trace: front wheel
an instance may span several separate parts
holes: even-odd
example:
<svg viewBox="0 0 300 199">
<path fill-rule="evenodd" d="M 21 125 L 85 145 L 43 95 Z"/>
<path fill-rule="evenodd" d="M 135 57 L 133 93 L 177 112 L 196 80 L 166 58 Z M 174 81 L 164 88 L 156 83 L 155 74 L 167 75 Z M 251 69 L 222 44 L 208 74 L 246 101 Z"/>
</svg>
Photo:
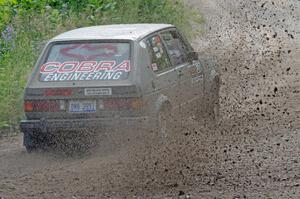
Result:
<svg viewBox="0 0 300 199">
<path fill-rule="evenodd" d="M 210 117 L 214 122 L 218 122 L 219 120 L 219 112 L 220 108 L 219 99 L 219 91 L 220 89 L 219 78 L 216 78 L 214 81 L 210 91 L 208 95 L 210 99 L 206 100 L 207 104 L 208 111 L 207 111 Z"/>
<path fill-rule="evenodd" d="M 157 131 L 158 135 L 157 136 L 159 140 L 161 143 L 165 143 L 169 138 L 171 134 L 172 128 L 172 122 L 171 107 L 170 105 L 166 105 L 162 107 L 162 109 L 158 112 L 157 121 Z"/>
</svg>

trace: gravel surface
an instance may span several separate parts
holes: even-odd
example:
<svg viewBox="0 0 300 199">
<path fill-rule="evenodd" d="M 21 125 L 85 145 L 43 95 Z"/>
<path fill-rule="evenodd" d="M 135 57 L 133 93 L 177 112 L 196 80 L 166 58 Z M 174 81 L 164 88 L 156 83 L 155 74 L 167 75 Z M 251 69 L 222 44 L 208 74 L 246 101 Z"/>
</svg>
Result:
<svg viewBox="0 0 300 199">
<path fill-rule="evenodd" d="M 27 154 L 21 144 L 21 137 L 5 138 L 0 141 L 0 198 L 68 198 L 72 199 L 91 198 L 159 198 L 167 199 L 176 198 L 256 198 L 300 198 L 300 50 L 300 0 L 294 0 L 250 0 L 188 0 L 187 3 L 202 13 L 207 23 L 198 28 L 205 30 L 192 44 L 204 56 L 213 56 L 220 66 L 222 81 L 220 97 L 222 118 L 217 125 L 204 121 L 198 122 L 191 117 L 181 116 L 181 125 L 174 127 L 174 136 L 164 145 L 154 145 L 143 132 L 135 131 L 131 133 L 113 133 L 104 142 L 100 148 L 85 156 L 69 157 L 59 153 L 47 153 L 39 152 L 32 154 Z"/>
</svg>

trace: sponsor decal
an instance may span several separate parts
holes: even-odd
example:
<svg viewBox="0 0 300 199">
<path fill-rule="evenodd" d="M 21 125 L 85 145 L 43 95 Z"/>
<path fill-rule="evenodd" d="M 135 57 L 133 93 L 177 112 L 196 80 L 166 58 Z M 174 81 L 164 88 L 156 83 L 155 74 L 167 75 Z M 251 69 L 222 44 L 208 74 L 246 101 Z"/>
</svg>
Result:
<svg viewBox="0 0 300 199">
<path fill-rule="evenodd" d="M 146 43 L 142 41 L 139 43 L 142 48 L 146 48 L 148 46 L 145 44 Z"/>
<path fill-rule="evenodd" d="M 203 73 L 203 69 L 201 63 L 198 61 L 193 61 L 193 64 L 189 66 L 188 67 L 189 72 L 192 77 L 194 77 L 202 74 Z"/>
<path fill-rule="evenodd" d="M 160 50 L 156 47 L 153 47 L 153 51 L 156 53 Z"/>
<path fill-rule="evenodd" d="M 158 52 L 157 54 L 156 52 L 156 56 L 158 59 L 162 57 L 161 55 L 162 54 Z"/>
<path fill-rule="evenodd" d="M 93 61 L 84 61 L 80 62 L 74 61 L 68 61 L 63 63 L 57 62 L 48 62 L 42 65 L 40 69 L 40 81 L 79 81 L 102 80 L 113 80 L 126 79 L 131 69 L 130 62 L 129 60 L 125 60 L 118 64 L 114 61 L 99 61 L 101 62 Z"/>
<path fill-rule="evenodd" d="M 198 61 L 193 61 L 193 64 L 188 67 L 189 70 L 188 70 L 192 78 L 192 83 L 196 83 L 202 80 L 203 80 L 203 69 L 201 63 Z"/>
<path fill-rule="evenodd" d="M 84 94 L 87 96 L 99 96 L 108 95 L 112 95 L 112 89 L 110 88 L 85 88 L 84 90 Z"/>
<path fill-rule="evenodd" d="M 152 66 L 152 70 L 155 71 L 159 70 L 158 69 L 158 67 L 156 63 L 154 63 L 150 66 Z"/>
<path fill-rule="evenodd" d="M 200 73 L 202 72 L 203 68 L 200 62 L 198 61 L 193 61 L 193 65 L 197 68 L 197 72 Z"/>
</svg>

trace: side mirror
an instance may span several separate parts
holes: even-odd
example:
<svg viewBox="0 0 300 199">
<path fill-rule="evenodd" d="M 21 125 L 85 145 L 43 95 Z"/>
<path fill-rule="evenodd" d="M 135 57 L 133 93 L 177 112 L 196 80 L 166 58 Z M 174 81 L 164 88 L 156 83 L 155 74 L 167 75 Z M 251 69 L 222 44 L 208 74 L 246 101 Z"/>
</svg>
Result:
<svg viewBox="0 0 300 199">
<path fill-rule="evenodd" d="M 196 60 L 200 59 L 198 57 L 198 53 L 194 51 L 188 53 L 188 58 L 190 62 L 191 60 L 191 62 L 195 60 Z"/>
</svg>

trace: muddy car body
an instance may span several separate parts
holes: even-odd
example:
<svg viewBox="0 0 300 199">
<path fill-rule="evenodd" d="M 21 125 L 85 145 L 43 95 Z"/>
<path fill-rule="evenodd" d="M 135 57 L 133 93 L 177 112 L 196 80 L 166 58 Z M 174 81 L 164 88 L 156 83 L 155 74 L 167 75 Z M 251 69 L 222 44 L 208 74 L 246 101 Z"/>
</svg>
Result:
<svg viewBox="0 0 300 199">
<path fill-rule="evenodd" d="M 102 129 L 102 127 L 123 127 L 132 125 L 141 126 L 149 125 L 158 127 L 162 132 L 166 134 L 166 122 L 173 111 L 197 101 L 197 107 L 208 107 L 202 99 L 210 100 L 210 104 L 214 104 L 216 100 L 206 97 L 217 96 L 210 94 L 218 81 L 218 75 L 214 67 L 207 67 L 201 62 L 191 46 L 175 26 L 166 24 L 133 24 L 131 25 L 113 25 L 89 27 L 77 29 L 61 34 L 49 41 L 39 58 L 25 89 L 24 100 L 24 107 L 26 119 L 21 121 L 20 128 L 24 135 L 24 144 L 27 150 L 37 149 L 41 140 L 50 132 L 55 132 L 59 130 L 80 129 Z"/>
</svg>

